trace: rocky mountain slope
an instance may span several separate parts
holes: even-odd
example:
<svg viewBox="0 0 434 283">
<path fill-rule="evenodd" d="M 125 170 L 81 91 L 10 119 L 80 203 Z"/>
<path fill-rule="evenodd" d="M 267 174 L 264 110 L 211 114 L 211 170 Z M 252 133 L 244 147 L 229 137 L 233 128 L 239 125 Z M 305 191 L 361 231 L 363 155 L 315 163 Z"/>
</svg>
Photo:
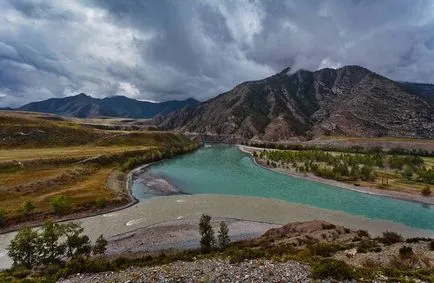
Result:
<svg viewBox="0 0 434 283">
<path fill-rule="evenodd" d="M 62 98 L 54 98 L 38 102 L 33 102 L 25 105 L 17 109 L 23 111 L 31 111 L 78 117 L 81 118 L 90 118 L 106 116 L 111 117 L 142 118 L 151 118 L 157 115 L 162 115 L 167 114 L 173 111 L 181 109 L 186 106 L 197 105 L 199 102 L 193 99 L 189 99 L 181 101 L 170 101 L 159 103 L 140 101 L 123 96 L 116 96 L 100 99 L 89 96 L 83 93 L 78 95 Z"/>
<path fill-rule="evenodd" d="M 212 135 L 228 136 L 241 139 L 257 139 L 267 141 L 282 141 L 297 137 L 309 138 L 322 135 L 375 136 L 389 136 L 434 138 L 434 102 L 419 94 L 426 88 L 417 88 L 419 93 L 406 85 L 388 79 L 359 66 L 346 66 L 338 69 L 325 68 L 314 72 L 301 70 L 291 74 L 288 68 L 277 74 L 262 80 L 246 82 L 208 101 L 156 118 L 156 122 L 162 129 L 176 129 L 180 131 Z"/>
</svg>

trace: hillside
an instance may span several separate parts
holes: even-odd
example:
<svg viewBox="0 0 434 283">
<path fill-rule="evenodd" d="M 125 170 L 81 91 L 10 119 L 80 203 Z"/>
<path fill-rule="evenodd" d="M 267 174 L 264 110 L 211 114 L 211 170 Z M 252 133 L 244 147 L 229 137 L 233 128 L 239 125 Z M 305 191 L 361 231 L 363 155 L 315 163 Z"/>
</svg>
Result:
<svg viewBox="0 0 434 283">
<path fill-rule="evenodd" d="M 246 82 L 208 101 L 156 118 L 156 122 L 162 129 L 176 129 L 180 131 L 214 135 L 230 136 L 239 139 L 253 139 L 267 141 L 283 141 L 296 137 L 310 138 L 324 135 L 376 137 L 380 136 L 419 137 L 430 138 L 434 137 L 434 120 L 433 102 L 420 93 L 424 88 L 418 88 L 419 95 L 415 90 L 358 66 L 347 66 L 337 69 L 326 68 L 313 72 L 301 70 L 291 74 L 288 68 L 277 74 L 262 80 Z"/>
<path fill-rule="evenodd" d="M 194 149 L 199 145 L 182 135 L 153 131 L 110 131 L 91 128 L 59 116 L 35 113 L 4 111 L 0 113 L 0 232 L 15 228 L 23 223 L 38 223 L 46 219 L 73 218 L 80 214 L 84 216 L 111 210 L 134 202 L 130 195 L 127 185 L 127 173 L 137 166 L 164 158 L 169 158 Z M 55 199 L 63 201 L 61 212 L 53 208 L 53 202 Z M 23 209 L 27 202 L 28 210 Z"/>
<path fill-rule="evenodd" d="M 42 101 L 30 103 L 18 108 L 17 110 L 39 112 L 70 116 L 81 118 L 108 117 L 143 118 L 151 118 L 157 115 L 164 115 L 176 110 L 182 109 L 184 107 L 198 104 L 199 102 L 191 98 L 181 101 L 168 101 L 160 103 L 156 103 L 140 101 L 123 96 L 117 96 L 102 98 L 103 99 L 94 98 L 83 93 L 78 95 L 62 98 L 54 98 Z"/>
</svg>

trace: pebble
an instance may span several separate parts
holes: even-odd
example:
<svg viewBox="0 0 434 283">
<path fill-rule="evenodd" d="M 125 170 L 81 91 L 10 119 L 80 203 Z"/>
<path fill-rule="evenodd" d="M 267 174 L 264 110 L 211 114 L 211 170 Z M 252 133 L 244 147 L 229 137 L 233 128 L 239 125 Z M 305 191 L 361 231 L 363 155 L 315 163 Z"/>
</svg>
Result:
<svg viewBox="0 0 434 283">
<path fill-rule="evenodd" d="M 119 282 L 130 283 L 165 282 L 169 283 L 176 282 L 190 283 L 197 282 L 240 282 L 248 283 L 253 282 L 257 283 L 268 282 L 311 282 L 309 267 L 294 261 L 284 262 L 272 262 L 268 260 L 247 260 L 241 263 L 230 264 L 227 260 L 205 259 L 192 262 L 175 262 L 169 265 L 165 265 L 153 267 L 131 267 L 123 271 L 117 272 L 109 272 L 93 274 L 78 274 L 63 280 L 62 283 L 72 283 L 95 282 L 106 283 Z"/>
</svg>

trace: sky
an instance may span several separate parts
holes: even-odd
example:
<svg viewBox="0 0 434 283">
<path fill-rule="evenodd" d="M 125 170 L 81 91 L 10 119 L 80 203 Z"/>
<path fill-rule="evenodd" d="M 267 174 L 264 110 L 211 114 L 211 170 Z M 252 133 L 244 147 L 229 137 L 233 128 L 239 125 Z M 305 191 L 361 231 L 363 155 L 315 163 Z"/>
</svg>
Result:
<svg viewBox="0 0 434 283">
<path fill-rule="evenodd" d="M 0 106 L 17 106 L 36 100 L 73 95 L 83 92 L 96 97 L 122 95 L 141 100 L 162 101 L 192 97 L 203 101 L 232 88 L 243 81 L 260 79 L 276 73 L 289 66 L 293 72 L 299 69 L 314 70 L 326 67 L 335 68 L 346 65 L 359 65 L 395 80 L 434 83 L 434 1 L 422 0 L 331 0 L 327 1 L 305 0 L 272 1 L 240 0 L 235 1 L 215 0 L 76 0 L 0 0 Z"/>
</svg>

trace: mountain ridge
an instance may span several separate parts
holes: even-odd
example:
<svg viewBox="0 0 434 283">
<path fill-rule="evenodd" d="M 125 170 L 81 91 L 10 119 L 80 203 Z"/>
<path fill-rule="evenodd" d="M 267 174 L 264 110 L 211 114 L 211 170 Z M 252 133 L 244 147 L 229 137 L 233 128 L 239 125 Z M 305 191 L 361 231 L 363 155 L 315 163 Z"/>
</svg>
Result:
<svg viewBox="0 0 434 283">
<path fill-rule="evenodd" d="M 434 138 L 433 119 L 433 101 L 425 97 L 424 91 L 431 88 L 425 86 L 417 88 L 416 84 L 396 82 L 357 65 L 351 65 L 336 69 L 328 68 L 313 71 L 301 70 L 288 74 L 289 68 L 262 80 L 243 82 L 232 89 L 200 104 L 164 115 L 156 116 L 155 121 L 161 128 L 201 134 L 229 136 L 239 139 L 251 139 L 271 141 L 283 141 L 296 137 L 310 138 L 323 135 L 366 136 L 389 136 Z"/>
<path fill-rule="evenodd" d="M 198 104 L 200 102 L 191 98 L 184 100 L 175 100 L 157 103 L 136 100 L 125 96 L 113 96 L 102 98 L 95 98 L 84 93 L 81 93 L 77 95 L 60 98 L 51 98 L 46 100 L 28 103 L 16 109 L 22 111 L 29 111 L 47 113 L 84 118 L 107 117 L 140 118 L 151 118 L 157 115 L 163 115 L 190 105 Z"/>
</svg>

